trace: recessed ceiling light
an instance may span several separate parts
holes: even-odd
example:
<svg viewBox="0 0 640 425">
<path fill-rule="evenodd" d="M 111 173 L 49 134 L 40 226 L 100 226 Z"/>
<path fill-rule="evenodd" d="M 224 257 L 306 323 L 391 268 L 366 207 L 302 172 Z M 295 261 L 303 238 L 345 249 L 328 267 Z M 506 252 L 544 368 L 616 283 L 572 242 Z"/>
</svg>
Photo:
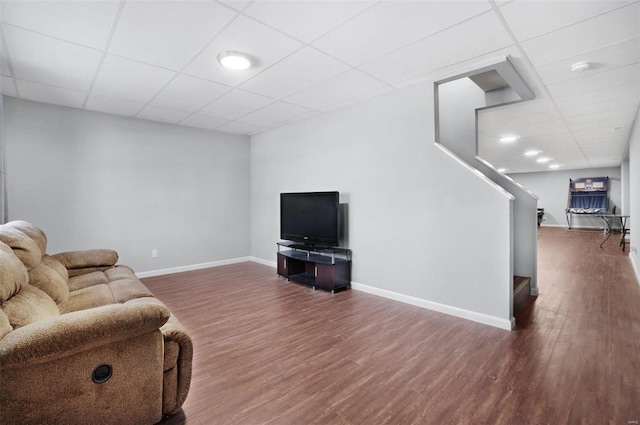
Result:
<svg viewBox="0 0 640 425">
<path fill-rule="evenodd" d="M 530 157 L 536 156 L 542 151 L 534 150 L 529 150 L 525 152 L 524 155 Z"/>
<path fill-rule="evenodd" d="M 545 163 L 549 162 L 552 158 L 546 157 L 541 157 L 536 160 L 536 161 L 540 163 Z"/>
<path fill-rule="evenodd" d="M 591 64 L 588 62 L 584 61 L 582 62 L 578 62 L 571 65 L 571 71 L 574 72 L 582 72 L 591 68 Z"/>
<path fill-rule="evenodd" d="M 557 169 L 561 166 L 558 164 L 550 164 L 549 167 L 551 169 Z"/>
<path fill-rule="evenodd" d="M 508 135 L 510 136 L 505 136 L 499 139 L 500 142 L 505 143 L 512 143 L 516 141 L 519 137 L 520 136 L 512 135 Z"/>
<path fill-rule="evenodd" d="M 241 52 L 233 51 L 222 51 L 218 56 L 218 62 L 224 67 L 228 69 L 235 70 L 245 70 L 251 67 L 252 63 L 252 58 L 247 54 Z"/>
</svg>

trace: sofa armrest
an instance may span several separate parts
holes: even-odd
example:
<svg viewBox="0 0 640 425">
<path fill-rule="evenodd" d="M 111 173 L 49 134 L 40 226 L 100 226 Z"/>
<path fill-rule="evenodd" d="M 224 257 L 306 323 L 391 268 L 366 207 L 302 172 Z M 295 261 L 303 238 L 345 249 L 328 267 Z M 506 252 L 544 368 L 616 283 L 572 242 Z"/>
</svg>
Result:
<svg viewBox="0 0 640 425">
<path fill-rule="evenodd" d="M 66 355 L 73 354 L 144 334 L 160 328 L 170 318 L 170 312 L 166 307 L 152 304 L 136 304 L 132 305 L 112 304 L 53 317 L 16 329 L 0 340 L 0 368 L 4 369 L 23 366 L 30 363 L 42 363 Z"/>
<path fill-rule="evenodd" d="M 61 262 L 68 270 L 81 269 L 88 269 L 92 271 L 98 268 L 106 268 L 114 266 L 118 260 L 118 254 L 116 251 L 108 249 L 90 249 L 92 250 L 73 251 L 63 252 L 52 255 L 52 257 Z"/>
<path fill-rule="evenodd" d="M 91 249 L 87 250 L 71 251 L 58 253 L 51 256 L 55 258 L 69 269 L 89 267 L 93 267 L 112 266 L 116 264 L 118 260 L 118 254 L 116 251 L 109 249 Z"/>
<path fill-rule="evenodd" d="M 165 347 L 165 361 L 163 407 L 163 414 L 174 414 L 179 410 L 186 399 L 189 391 L 192 374 L 193 348 L 193 343 L 188 333 L 178 321 L 173 316 L 161 329 L 164 337 Z M 168 354 L 167 350 L 171 350 L 172 345 L 177 347 L 178 352 L 175 358 Z"/>
</svg>

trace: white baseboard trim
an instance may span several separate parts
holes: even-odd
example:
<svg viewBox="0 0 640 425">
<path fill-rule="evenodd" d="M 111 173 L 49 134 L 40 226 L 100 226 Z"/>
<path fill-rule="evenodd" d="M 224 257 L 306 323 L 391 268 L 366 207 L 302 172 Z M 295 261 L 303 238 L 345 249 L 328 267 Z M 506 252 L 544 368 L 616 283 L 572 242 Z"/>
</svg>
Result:
<svg viewBox="0 0 640 425">
<path fill-rule="evenodd" d="M 637 264 L 635 260 L 636 258 L 636 256 L 632 256 L 630 252 L 629 256 L 633 268 L 635 273 L 636 279 L 639 285 L 640 285 L 640 265 Z"/>
<path fill-rule="evenodd" d="M 507 330 L 512 330 L 515 326 L 515 319 L 508 320 L 497 317 L 471 311 L 438 303 L 399 293 L 354 282 L 351 282 L 352 289 L 357 290 L 401 302 L 431 310 L 461 318 Z"/>
<path fill-rule="evenodd" d="M 277 263 L 273 261 L 270 261 L 266 260 L 256 257 L 250 257 L 250 261 L 275 268 L 277 268 Z"/>
<path fill-rule="evenodd" d="M 590 225 L 592 226 L 580 225 L 572 225 L 571 229 L 569 229 L 565 222 L 565 224 L 547 224 L 543 223 L 538 227 L 564 228 L 568 229 L 566 230 L 577 229 L 589 229 L 600 230 L 604 229 L 604 226 L 596 226 Z M 616 229 L 619 227 L 614 227 L 612 228 Z"/>
<path fill-rule="evenodd" d="M 241 257 L 237 258 L 210 262 L 197 264 L 163 269 L 149 271 L 136 273 L 137 278 L 141 278 L 157 276 L 201 269 L 226 265 L 244 262 L 252 261 L 253 257 Z"/>
</svg>

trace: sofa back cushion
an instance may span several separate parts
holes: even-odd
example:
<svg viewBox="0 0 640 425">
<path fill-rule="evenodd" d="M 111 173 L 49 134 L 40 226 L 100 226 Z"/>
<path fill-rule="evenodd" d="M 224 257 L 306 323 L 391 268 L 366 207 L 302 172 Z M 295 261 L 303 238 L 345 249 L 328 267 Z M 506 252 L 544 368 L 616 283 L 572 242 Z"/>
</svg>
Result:
<svg viewBox="0 0 640 425">
<path fill-rule="evenodd" d="M 66 268 L 59 262 L 46 254 L 40 263 L 29 272 L 29 283 L 43 291 L 53 299 L 58 306 L 60 312 L 64 312 L 69 296 L 69 289 Z"/>
<path fill-rule="evenodd" d="M 58 307 L 54 301 L 43 291 L 29 284 L 25 284 L 18 293 L 11 297 L 8 301 L 4 302 L 0 308 L 6 315 L 12 328 L 16 329 L 47 318 L 57 316 L 60 314 Z"/>
<path fill-rule="evenodd" d="M 59 315 L 59 310 L 55 302 L 44 292 L 28 284 L 29 277 L 25 266 L 10 247 L 0 241 L 0 338 L 15 329 L 46 318 Z"/>
<path fill-rule="evenodd" d="M 39 245 L 30 237 L 16 227 L 12 226 L 11 222 L 6 224 L 0 225 L 0 240 L 10 247 L 14 253 L 22 262 L 28 271 L 32 269 L 39 264 L 44 254 Z"/>
<path fill-rule="evenodd" d="M 69 297 L 68 276 L 67 269 L 60 262 L 46 254 L 47 239 L 44 232 L 26 221 L 16 220 L 0 226 L 0 241 L 4 242 L 11 247 L 18 258 L 23 262 L 29 273 L 29 284 L 45 292 L 58 306 L 59 312 L 64 310 Z"/>
<path fill-rule="evenodd" d="M 28 275 L 26 269 L 20 260 L 16 257 L 11 248 L 0 241 L 0 339 L 13 330 L 13 329 L 7 316 L 1 308 L 5 302 L 15 295 L 28 282 Z"/>
<path fill-rule="evenodd" d="M 30 223 L 26 221 L 22 220 L 15 220 L 8 223 L 7 224 L 12 227 L 21 231 L 35 242 L 40 250 L 42 255 L 46 254 L 47 243 L 47 239 L 45 234 L 42 230 Z"/>
</svg>

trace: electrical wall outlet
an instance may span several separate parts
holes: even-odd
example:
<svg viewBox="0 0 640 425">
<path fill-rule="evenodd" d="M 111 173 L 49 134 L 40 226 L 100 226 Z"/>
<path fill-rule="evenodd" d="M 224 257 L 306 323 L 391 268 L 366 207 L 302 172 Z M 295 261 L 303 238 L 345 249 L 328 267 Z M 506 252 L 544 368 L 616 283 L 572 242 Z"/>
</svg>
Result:
<svg viewBox="0 0 640 425">
<path fill-rule="evenodd" d="M 158 257 L 158 251 L 155 249 L 151 251 L 151 257 L 154 258 Z"/>
</svg>

